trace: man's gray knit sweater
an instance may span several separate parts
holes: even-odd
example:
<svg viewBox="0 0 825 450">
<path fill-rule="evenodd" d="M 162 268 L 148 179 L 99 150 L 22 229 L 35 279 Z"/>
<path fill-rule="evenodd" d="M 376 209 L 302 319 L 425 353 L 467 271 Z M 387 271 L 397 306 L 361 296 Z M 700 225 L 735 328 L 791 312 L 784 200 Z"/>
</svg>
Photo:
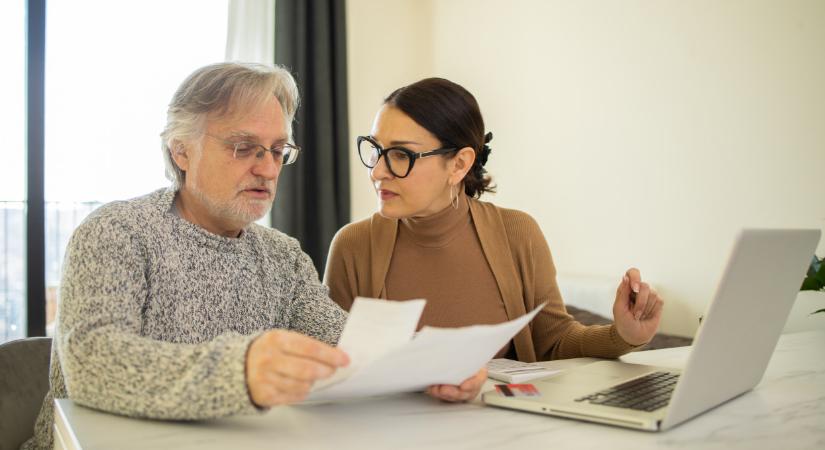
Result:
<svg viewBox="0 0 825 450">
<path fill-rule="evenodd" d="M 308 256 L 301 251 L 298 241 L 277 231 L 253 224 L 245 229 L 239 238 L 225 238 L 208 232 L 176 215 L 173 205 L 176 192 L 166 188 L 133 200 L 108 204 L 93 212 L 76 230 L 67 248 L 60 291 L 59 315 L 53 347 L 50 377 L 51 387 L 37 421 L 35 435 L 23 448 L 52 448 L 53 398 L 70 398 L 78 404 L 123 415 L 161 419 L 204 419 L 257 411 L 249 397 L 245 381 L 245 357 L 248 346 L 261 331 L 274 328 L 294 330 L 333 345 L 338 341 L 347 314 L 329 299 Z"/>
</svg>

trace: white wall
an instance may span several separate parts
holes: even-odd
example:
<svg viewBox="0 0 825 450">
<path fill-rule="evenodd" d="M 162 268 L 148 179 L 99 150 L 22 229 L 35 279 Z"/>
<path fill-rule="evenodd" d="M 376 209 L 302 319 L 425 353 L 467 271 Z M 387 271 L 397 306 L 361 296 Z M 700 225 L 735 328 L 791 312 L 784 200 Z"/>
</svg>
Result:
<svg viewBox="0 0 825 450">
<path fill-rule="evenodd" d="M 349 121 L 350 135 L 351 219 L 355 220 L 366 217 L 375 212 L 376 206 L 375 194 L 369 181 L 368 175 L 356 152 L 355 140 L 358 135 L 369 135 L 374 115 L 382 104 L 384 98 L 395 89 L 427 76 L 433 71 L 431 45 L 433 39 L 431 6 L 429 0 L 348 0 L 346 5 L 348 61 Z"/>
<path fill-rule="evenodd" d="M 618 277 L 631 265 L 638 266 L 668 300 L 661 330 L 690 336 L 710 299 L 736 233 L 742 226 L 825 228 L 825 80 L 825 1 L 592 1 L 560 2 L 536 0 L 451 0 L 370 2 L 348 1 L 351 125 L 353 135 L 365 133 L 382 98 L 394 88 L 428 75 L 445 76 L 465 86 L 477 96 L 489 130 L 495 134 L 489 166 L 500 191 L 486 200 L 530 212 L 541 224 L 561 273 Z M 374 202 L 363 170 L 353 152 L 353 219 L 373 212 Z M 357 28 L 355 16 L 370 18 L 378 27 Z"/>
</svg>

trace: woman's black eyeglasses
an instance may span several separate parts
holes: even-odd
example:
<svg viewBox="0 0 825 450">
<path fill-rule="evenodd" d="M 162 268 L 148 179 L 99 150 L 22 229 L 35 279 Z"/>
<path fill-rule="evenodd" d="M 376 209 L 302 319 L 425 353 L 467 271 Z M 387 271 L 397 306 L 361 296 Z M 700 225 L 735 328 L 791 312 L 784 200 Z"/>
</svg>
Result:
<svg viewBox="0 0 825 450">
<path fill-rule="evenodd" d="M 459 149 L 454 147 L 445 148 L 441 148 L 430 151 L 418 153 L 402 147 L 398 147 L 384 148 L 379 144 L 370 136 L 359 136 L 357 139 L 357 145 L 360 159 L 367 168 L 374 168 L 378 163 L 381 157 L 384 156 L 389 170 L 395 177 L 402 178 L 407 177 L 414 165 L 416 160 L 420 158 L 449 153 Z"/>
</svg>

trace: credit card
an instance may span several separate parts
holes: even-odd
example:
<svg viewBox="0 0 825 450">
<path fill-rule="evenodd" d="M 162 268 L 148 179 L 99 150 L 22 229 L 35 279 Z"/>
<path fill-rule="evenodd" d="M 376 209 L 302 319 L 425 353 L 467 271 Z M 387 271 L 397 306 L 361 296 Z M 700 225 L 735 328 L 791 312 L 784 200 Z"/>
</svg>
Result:
<svg viewBox="0 0 825 450">
<path fill-rule="evenodd" d="M 536 387 L 532 384 L 498 384 L 494 386 L 498 392 L 503 395 L 509 397 L 532 396 L 540 396 L 540 394 Z"/>
</svg>

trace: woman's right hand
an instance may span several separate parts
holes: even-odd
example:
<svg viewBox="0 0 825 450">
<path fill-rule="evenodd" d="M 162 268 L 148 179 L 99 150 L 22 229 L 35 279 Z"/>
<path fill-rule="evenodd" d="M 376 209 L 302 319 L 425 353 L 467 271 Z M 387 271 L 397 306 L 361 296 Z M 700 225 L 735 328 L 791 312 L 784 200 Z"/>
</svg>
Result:
<svg viewBox="0 0 825 450">
<path fill-rule="evenodd" d="M 613 308 L 614 322 L 617 331 L 622 339 L 630 345 L 638 346 L 647 343 L 654 337 L 660 322 L 664 303 L 655 290 L 642 280 L 639 270 L 631 267 L 625 274 L 617 290 L 616 297 Z"/>
</svg>

